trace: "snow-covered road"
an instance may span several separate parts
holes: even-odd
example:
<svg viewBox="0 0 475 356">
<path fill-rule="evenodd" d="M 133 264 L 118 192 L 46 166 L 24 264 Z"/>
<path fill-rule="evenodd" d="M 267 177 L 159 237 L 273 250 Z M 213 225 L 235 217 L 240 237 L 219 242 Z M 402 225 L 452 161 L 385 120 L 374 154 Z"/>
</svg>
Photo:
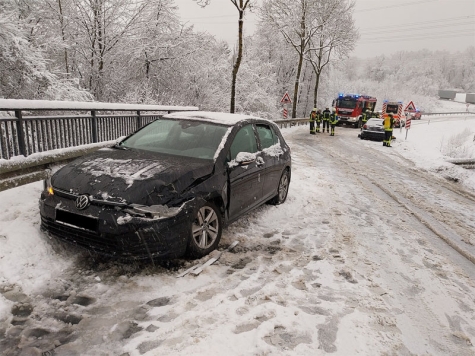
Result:
<svg viewBox="0 0 475 356">
<path fill-rule="evenodd" d="M 176 260 L 159 266 L 122 264 L 96 260 L 76 249 L 50 240 L 39 232 L 38 198 L 41 182 L 0 193 L 0 265 L 4 269 L 0 281 L 0 355 L 324 355 L 330 353 L 337 355 L 475 355 L 475 274 L 471 256 L 475 256 L 475 196 L 454 183 L 417 168 L 393 149 L 382 147 L 381 143 L 359 140 L 355 129 L 338 127 L 336 137 L 325 135 L 309 136 L 308 127 L 300 126 L 282 130 L 292 149 L 293 169 L 288 201 L 280 206 L 264 206 L 233 224 L 223 234 L 219 249 L 224 249 L 234 241 L 240 241 L 232 252 L 225 252 L 219 261 L 197 276 L 175 277 L 197 261 Z"/>
</svg>

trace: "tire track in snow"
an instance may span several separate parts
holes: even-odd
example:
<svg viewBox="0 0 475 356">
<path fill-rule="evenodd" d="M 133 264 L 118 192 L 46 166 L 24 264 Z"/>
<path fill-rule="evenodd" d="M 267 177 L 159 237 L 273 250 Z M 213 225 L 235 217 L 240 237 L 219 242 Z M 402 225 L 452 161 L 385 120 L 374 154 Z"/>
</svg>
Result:
<svg viewBox="0 0 475 356">
<path fill-rule="evenodd" d="M 470 342 L 465 333 L 473 331 L 473 326 L 466 317 L 455 329 L 450 321 L 452 313 L 463 315 L 463 310 L 458 309 L 467 304 L 473 309 L 473 301 L 459 295 L 458 286 L 473 291 L 473 282 L 465 280 L 461 282 L 456 268 L 451 271 L 451 266 L 446 264 L 445 258 L 426 246 L 424 230 L 408 230 L 408 236 L 398 235 L 394 218 L 388 219 L 402 214 L 402 221 L 411 228 L 411 214 L 404 206 L 395 201 L 383 191 L 370 183 L 390 180 L 396 183 L 395 178 L 389 178 L 364 164 L 358 165 L 354 157 L 355 147 L 349 146 L 354 142 L 346 137 L 352 134 L 348 131 L 330 140 L 320 136 L 316 144 L 296 133 L 291 136 L 291 142 L 310 154 L 318 155 L 323 162 L 328 156 L 333 158 L 333 166 L 339 166 L 353 182 L 356 194 L 361 194 L 361 188 L 372 201 L 372 211 L 389 211 L 388 218 L 380 231 L 395 243 L 381 241 L 381 246 L 372 246 L 373 242 L 368 243 L 366 239 L 359 242 L 365 249 L 363 253 L 364 259 L 358 266 L 355 255 L 355 265 L 359 267 L 359 273 L 368 276 L 369 281 L 374 281 L 374 289 L 384 297 L 384 302 L 375 300 L 369 303 L 369 310 L 386 310 L 389 316 L 389 325 L 396 324 L 403 332 L 404 343 L 413 347 L 412 351 L 448 354 L 453 351 L 454 344 Z M 374 153 L 356 149 L 356 154 L 360 153 L 362 157 L 371 157 Z M 374 231 L 374 227 L 362 227 L 358 226 L 359 233 Z M 376 323 L 388 324 L 383 314 L 377 318 Z M 401 168 L 397 165 L 384 172 L 397 174 L 397 170 Z M 458 353 L 470 355 L 471 351 L 462 346 Z M 429 285 L 425 279 L 430 276 L 435 279 Z M 429 342 L 426 346 L 416 344 L 423 341 Z M 379 287 L 379 283 L 387 284 L 383 290 Z M 447 334 L 447 327 L 451 327 L 451 335 Z M 394 266 L 402 269 L 393 271 Z M 352 221 L 345 221 L 350 227 Z M 411 237 L 421 236 L 413 241 Z M 452 280 L 460 284 L 454 286 Z M 447 305 L 439 304 L 445 300 Z"/>
</svg>

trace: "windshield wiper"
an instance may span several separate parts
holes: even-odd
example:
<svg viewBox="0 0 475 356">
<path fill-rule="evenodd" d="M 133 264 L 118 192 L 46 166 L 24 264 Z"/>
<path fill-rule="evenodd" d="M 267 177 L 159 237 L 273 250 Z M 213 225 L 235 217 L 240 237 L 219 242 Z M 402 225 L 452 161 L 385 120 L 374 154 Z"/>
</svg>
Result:
<svg viewBox="0 0 475 356">
<path fill-rule="evenodd" d="M 120 145 L 120 143 L 116 143 L 113 147 L 112 145 L 112 148 L 124 150 L 128 150 L 128 148 L 124 146 Z"/>
</svg>

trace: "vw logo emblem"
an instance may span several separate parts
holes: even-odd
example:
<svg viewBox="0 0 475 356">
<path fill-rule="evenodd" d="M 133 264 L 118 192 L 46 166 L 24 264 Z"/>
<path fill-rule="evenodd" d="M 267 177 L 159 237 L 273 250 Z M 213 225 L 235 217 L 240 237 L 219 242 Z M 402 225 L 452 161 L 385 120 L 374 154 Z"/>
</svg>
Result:
<svg viewBox="0 0 475 356">
<path fill-rule="evenodd" d="M 75 205 L 78 210 L 82 210 L 88 207 L 90 203 L 89 197 L 86 195 L 82 195 L 78 197 L 75 202 Z"/>
</svg>

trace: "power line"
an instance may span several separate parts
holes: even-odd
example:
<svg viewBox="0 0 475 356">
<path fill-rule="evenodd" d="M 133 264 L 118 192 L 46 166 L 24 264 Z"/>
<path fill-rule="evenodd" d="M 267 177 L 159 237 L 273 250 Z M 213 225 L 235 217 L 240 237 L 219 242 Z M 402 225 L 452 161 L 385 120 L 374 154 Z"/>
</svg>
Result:
<svg viewBox="0 0 475 356">
<path fill-rule="evenodd" d="M 451 34 L 445 33 L 447 34 L 433 34 L 426 36 L 411 36 L 410 38 L 406 37 L 384 38 L 377 38 L 366 40 L 359 43 L 361 44 L 366 44 L 396 42 L 405 41 L 409 41 L 407 40 L 413 41 L 444 38 L 467 37 L 475 37 L 473 30 L 469 32 L 462 32 Z"/>
<path fill-rule="evenodd" d="M 451 26 L 456 25 L 454 26 L 465 24 L 474 24 L 474 22 L 468 20 L 475 18 L 475 16 L 463 16 L 461 17 L 452 18 L 446 19 L 436 19 L 428 21 L 420 22 L 413 24 L 404 24 L 392 26 L 384 27 L 384 30 L 379 30 L 375 31 L 374 29 L 369 30 L 360 31 L 360 34 L 378 32 L 376 33 L 386 32 L 390 32 L 394 31 L 394 29 L 398 30 L 402 27 L 405 29 L 409 29 L 430 28 L 444 26 L 444 27 Z M 460 20 L 467 20 L 467 22 L 460 22 Z M 459 21 L 456 23 L 450 23 L 455 21 Z M 430 24 L 430 26 L 420 26 Z"/>
<path fill-rule="evenodd" d="M 365 37 L 370 36 L 376 34 L 381 34 L 388 33 L 395 34 L 407 32 L 418 32 L 426 30 L 435 29 L 451 28 L 455 28 L 453 25 L 446 24 L 448 25 L 439 25 L 422 27 L 406 28 L 401 28 L 397 30 L 377 31 L 373 31 L 375 32 L 361 34 L 362 37 Z M 472 26 L 471 30 L 475 33 L 475 23 L 473 22 L 462 23 L 456 26 Z M 457 28 L 459 30 L 469 30 L 467 29 L 461 28 Z"/>
<path fill-rule="evenodd" d="M 201 19 L 218 18 L 233 17 L 237 17 L 237 13 L 236 15 L 214 16 L 195 17 L 189 18 L 183 18 L 181 19 L 188 20 Z"/>
<path fill-rule="evenodd" d="M 355 13 L 360 12 L 365 12 L 374 11 L 391 8 L 402 7 L 415 5 L 423 3 L 434 2 L 439 1 L 437 0 L 422 0 L 424 1 L 411 2 L 403 3 L 395 5 L 391 5 L 382 7 L 378 7 L 366 9 L 362 9 L 357 11 L 355 11 Z"/>
<path fill-rule="evenodd" d="M 469 33 L 473 34 L 475 37 L 475 31 L 474 33 L 472 29 L 458 29 L 451 31 L 447 31 L 435 33 L 434 32 L 428 33 L 424 33 L 409 35 L 401 35 L 404 37 L 408 38 L 419 37 L 428 35 L 430 36 L 442 34 L 464 33 L 470 31 Z M 375 39 L 388 39 L 400 37 L 402 36 L 399 34 L 394 34 L 396 35 L 383 36 L 372 38 Z"/>
<path fill-rule="evenodd" d="M 199 24 L 201 25 L 206 24 L 210 25 L 221 24 L 233 24 L 233 25 L 238 22 L 238 18 L 236 16 L 236 21 L 227 21 L 209 22 L 208 21 L 202 22 L 194 22 L 191 24 Z M 255 20 L 248 20 L 244 19 L 244 23 L 254 23 L 257 21 Z"/>
</svg>

